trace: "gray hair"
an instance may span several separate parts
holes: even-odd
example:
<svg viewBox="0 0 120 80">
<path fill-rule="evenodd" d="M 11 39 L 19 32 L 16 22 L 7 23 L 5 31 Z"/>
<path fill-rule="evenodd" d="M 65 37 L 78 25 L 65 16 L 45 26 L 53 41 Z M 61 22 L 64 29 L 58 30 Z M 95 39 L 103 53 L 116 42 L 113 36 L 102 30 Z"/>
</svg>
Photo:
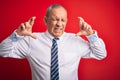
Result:
<svg viewBox="0 0 120 80">
<path fill-rule="evenodd" d="M 60 8 L 61 7 L 65 9 L 66 10 L 62 5 L 58 4 L 54 4 L 49 7 L 48 8 L 46 12 L 46 17 L 49 17 L 49 15 L 52 9 L 55 8 Z"/>
</svg>

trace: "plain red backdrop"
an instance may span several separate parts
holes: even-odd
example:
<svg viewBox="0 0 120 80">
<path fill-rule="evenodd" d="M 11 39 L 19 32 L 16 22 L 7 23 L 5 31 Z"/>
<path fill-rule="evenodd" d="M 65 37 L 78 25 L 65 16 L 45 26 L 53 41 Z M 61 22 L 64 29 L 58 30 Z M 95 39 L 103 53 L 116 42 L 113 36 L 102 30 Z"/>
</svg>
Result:
<svg viewBox="0 0 120 80">
<path fill-rule="evenodd" d="M 119 9 L 120 7 L 119 0 L 92 0 L 1 0 L 0 3 L 0 42 L 12 33 L 20 24 L 21 23 L 27 21 L 30 17 L 35 16 L 37 17 L 35 21 L 35 23 L 33 29 L 34 32 L 41 32 L 46 30 L 43 19 L 47 8 L 49 6 L 56 3 L 58 4 L 62 4 L 68 11 L 68 23 L 66 29 L 67 32 L 71 32 L 76 33 L 79 31 L 79 26 L 77 17 L 80 16 L 84 18 L 86 22 L 88 22 L 93 28 L 97 30 L 99 35 L 105 42 L 107 50 L 108 55 L 105 59 L 100 61 L 92 59 L 82 59 L 80 62 L 79 68 L 78 72 L 79 80 L 120 80 L 120 65 L 119 61 L 120 51 L 119 53 L 120 47 L 119 48 L 120 43 L 119 34 L 120 13 Z M 4 58 L 0 57 L 0 80 L 31 80 L 31 72 L 29 64 L 26 59 L 20 59 Z"/>
</svg>

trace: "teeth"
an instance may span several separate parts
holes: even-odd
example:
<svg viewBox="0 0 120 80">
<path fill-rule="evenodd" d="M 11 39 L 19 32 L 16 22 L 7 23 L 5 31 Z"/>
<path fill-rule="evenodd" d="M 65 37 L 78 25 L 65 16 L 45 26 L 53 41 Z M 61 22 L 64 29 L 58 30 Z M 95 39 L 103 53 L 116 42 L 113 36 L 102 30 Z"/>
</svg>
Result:
<svg viewBox="0 0 120 80">
<path fill-rule="evenodd" d="M 62 30 L 62 28 L 55 28 L 55 30 Z"/>
<path fill-rule="evenodd" d="M 59 32 L 63 29 L 61 28 L 54 28 L 54 30 L 57 32 Z"/>
</svg>

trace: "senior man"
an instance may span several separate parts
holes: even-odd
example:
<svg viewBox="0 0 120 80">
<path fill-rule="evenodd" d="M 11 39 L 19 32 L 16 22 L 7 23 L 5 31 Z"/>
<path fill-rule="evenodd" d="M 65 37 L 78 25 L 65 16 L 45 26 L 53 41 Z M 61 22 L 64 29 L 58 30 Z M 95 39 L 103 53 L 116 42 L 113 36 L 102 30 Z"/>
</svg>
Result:
<svg viewBox="0 0 120 80">
<path fill-rule="evenodd" d="M 97 31 L 93 30 L 91 26 L 80 17 L 78 17 L 78 19 L 81 29 L 77 34 L 64 32 L 66 31 L 65 30 L 67 22 L 67 10 L 62 6 L 58 4 L 53 4 L 55 5 L 51 5 L 47 10 L 45 18 L 44 16 L 44 21 L 46 25 L 47 29 L 45 32 L 41 32 L 35 33 L 32 32 L 32 27 L 34 23 L 36 17 L 34 17 L 30 18 L 27 22 L 21 23 L 19 27 L 7 38 L 0 44 L 0 56 L 6 57 L 19 58 L 27 58 L 27 59 L 30 64 L 31 69 L 32 73 L 32 80 L 78 80 L 78 66 L 81 58 L 94 58 L 100 60 L 106 57 L 106 52 L 105 45 L 102 39 L 99 38 L 97 34 Z M 82 35 L 83 35 L 87 37 L 88 41 L 86 41 L 79 36 Z"/>
</svg>

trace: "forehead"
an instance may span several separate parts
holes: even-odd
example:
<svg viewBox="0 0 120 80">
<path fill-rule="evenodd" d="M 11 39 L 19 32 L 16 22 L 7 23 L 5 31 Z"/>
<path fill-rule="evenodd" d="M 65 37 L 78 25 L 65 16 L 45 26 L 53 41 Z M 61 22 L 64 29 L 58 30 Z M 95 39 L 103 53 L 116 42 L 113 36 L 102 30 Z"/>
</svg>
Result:
<svg viewBox="0 0 120 80">
<path fill-rule="evenodd" d="M 64 8 L 60 7 L 56 7 L 58 8 L 53 8 L 51 11 L 49 16 L 50 16 L 63 17 L 67 17 L 67 12 Z"/>
</svg>

